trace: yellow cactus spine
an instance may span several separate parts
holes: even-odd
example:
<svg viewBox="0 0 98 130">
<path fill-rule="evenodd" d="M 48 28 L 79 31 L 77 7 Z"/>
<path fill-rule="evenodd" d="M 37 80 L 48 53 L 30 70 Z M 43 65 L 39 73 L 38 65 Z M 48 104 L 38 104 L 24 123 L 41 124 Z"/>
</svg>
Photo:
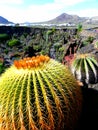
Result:
<svg viewBox="0 0 98 130">
<path fill-rule="evenodd" d="M 63 65 L 52 59 L 47 56 L 41 56 L 43 55 L 39 56 L 38 56 L 30 58 L 25 58 L 21 60 L 17 61 L 15 61 L 13 65 L 3 73 L 1 77 L 0 78 L 0 130 L 73 130 L 79 118 L 82 105 L 82 98 L 81 89 L 78 85 L 75 79 L 72 75 L 70 71 Z"/>
</svg>

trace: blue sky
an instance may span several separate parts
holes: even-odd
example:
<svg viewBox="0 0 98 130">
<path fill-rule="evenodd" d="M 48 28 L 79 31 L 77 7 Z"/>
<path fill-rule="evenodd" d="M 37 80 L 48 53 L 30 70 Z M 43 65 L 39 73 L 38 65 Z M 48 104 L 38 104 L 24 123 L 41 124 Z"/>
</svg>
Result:
<svg viewBox="0 0 98 130">
<path fill-rule="evenodd" d="M 63 13 L 65 13 L 77 15 L 81 17 L 89 17 L 98 16 L 98 0 L 0 0 L 0 16 L 1 16 L 15 23 L 30 22 L 38 22 L 47 21 L 52 19 L 58 16 Z"/>
</svg>

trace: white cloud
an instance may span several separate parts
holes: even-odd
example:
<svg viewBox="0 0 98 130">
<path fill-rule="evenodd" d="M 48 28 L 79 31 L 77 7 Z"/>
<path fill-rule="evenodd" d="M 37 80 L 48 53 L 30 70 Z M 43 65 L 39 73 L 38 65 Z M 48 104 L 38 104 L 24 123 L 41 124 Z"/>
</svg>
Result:
<svg viewBox="0 0 98 130">
<path fill-rule="evenodd" d="M 76 4 L 80 2 L 87 1 L 93 1 L 91 0 L 72 0 L 74 1 L 70 0 L 55 0 L 53 1 L 55 2 L 41 5 L 31 5 L 24 8 L 23 8 L 22 4 L 23 0 L 0 0 L 0 15 L 6 18 L 10 21 L 17 23 L 24 22 L 37 22 L 50 20 L 56 17 L 62 13 L 64 13 L 75 14 L 83 17 L 85 16 L 87 17 L 92 16 L 96 16 L 98 13 L 98 9 L 90 9 L 92 8 L 83 10 L 82 9 L 80 10 L 75 10 L 77 9 L 72 10 L 71 7 Z M 15 4 L 16 1 L 16 4 L 20 4 L 22 5 L 15 7 L 17 6 L 13 6 L 11 5 L 11 6 L 7 4 L 1 4 L 1 2 L 4 3 L 1 1 L 7 2 L 11 2 L 11 3 Z"/>
<path fill-rule="evenodd" d="M 15 22 L 15 23 L 20 22 L 27 22 L 25 21 L 31 22 L 35 22 L 46 21 L 56 17 L 57 16 L 62 12 L 60 12 L 62 8 L 58 3 L 55 7 L 55 4 L 46 4 L 44 5 L 32 5 L 27 8 L 23 9 L 24 8 L 18 8 L 18 9 L 14 7 L 9 8 L 9 6 L 0 7 L 1 10 L 5 10 L 6 11 L 2 12 L 3 16 L 9 20 Z"/>
<path fill-rule="evenodd" d="M 81 17 L 89 17 L 98 16 L 98 9 L 96 8 L 87 8 L 89 9 L 85 9 L 76 11 L 69 11 L 70 14 L 76 14 Z"/>
<path fill-rule="evenodd" d="M 29 7 L 26 12 L 28 12 L 26 13 L 30 15 L 27 16 L 29 21 L 39 22 L 40 21 L 46 21 L 52 19 L 56 17 L 62 13 L 65 13 L 63 12 L 67 13 L 68 6 L 69 7 L 74 6 L 76 4 L 87 1 L 93 1 L 91 0 L 72 0 L 74 1 L 70 0 L 55 0 L 53 1 L 55 2 L 42 5 L 33 5 L 29 6 Z M 77 14 L 77 12 L 74 13 Z"/>
<path fill-rule="evenodd" d="M 80 14 L 82 16 L 86 16 L 90 17 L 94 16 L 98 16 L 98 8 L 94 9 L 96 8 L 89 8 L 91 9 L 86 9 L 82 11 L 81 9 Z"/>
<path fill-rule="evenodd" d="M 31 5 L 26 11 L 27 14 L 30 14 L 27 16 L 29 20 L 30 19 L 32 18 L 32 20 L 36 21 L 34 22 L 39 21 L 46 21 L 56 17 L 57 16 L 61 13 L 62 6 L 58 4 L 56 4 L 52 3 L 54 4 L 50 4 L 38 5 Z"/>
</svg>

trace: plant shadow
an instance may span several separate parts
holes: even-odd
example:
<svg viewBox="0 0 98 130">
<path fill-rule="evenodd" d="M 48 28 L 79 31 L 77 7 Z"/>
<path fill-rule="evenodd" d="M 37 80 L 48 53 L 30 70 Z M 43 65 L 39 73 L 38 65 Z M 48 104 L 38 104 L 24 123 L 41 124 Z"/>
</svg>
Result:
<svg viewBox="0 0 98 130">
<path fill-rule="evenodd" d="M 75 130 L 86 130 L 84 129 L 89 130 L 98 130 L 98 88 L 82 88 L 83 94 L 84 103 L 83 104 L 83 108 L 80 121 L 78 128 Z"/>
</svg>

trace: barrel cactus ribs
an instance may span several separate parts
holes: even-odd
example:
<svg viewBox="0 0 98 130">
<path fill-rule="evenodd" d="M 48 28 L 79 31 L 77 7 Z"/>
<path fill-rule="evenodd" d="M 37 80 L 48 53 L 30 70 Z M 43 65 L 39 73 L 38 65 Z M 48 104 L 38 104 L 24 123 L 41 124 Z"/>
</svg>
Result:
<svg viewBox="0 0 98 130">
<path fill-rule="evenodd" d="M 35 57 L 25 58 L 18 61 L 14 61 L 14 64 L 3 73 L 0 78 L 0 130 L 73 130 L 77 123 L 81 112 L 82 104 L 82 95 L 81 88 L 78 84 L 76 80 L 68 68 L 62 64 L 52 59 L 47 56 L 40 55 Z"/>
<path fill-rule="evenodd" d="M 73 60 L 71 62 L 70 67 L 72 71 L 72 72 L 76 78 L 77 79 L 83 83 L 83 85 L 89 86 L 87 85 L 91 84 L 95 84 L 98 83 L 98 62 L 96 57 L 97 56 L 91 53 L 77 53 L 76 55 L 75 53 Z"/>
</svg>

